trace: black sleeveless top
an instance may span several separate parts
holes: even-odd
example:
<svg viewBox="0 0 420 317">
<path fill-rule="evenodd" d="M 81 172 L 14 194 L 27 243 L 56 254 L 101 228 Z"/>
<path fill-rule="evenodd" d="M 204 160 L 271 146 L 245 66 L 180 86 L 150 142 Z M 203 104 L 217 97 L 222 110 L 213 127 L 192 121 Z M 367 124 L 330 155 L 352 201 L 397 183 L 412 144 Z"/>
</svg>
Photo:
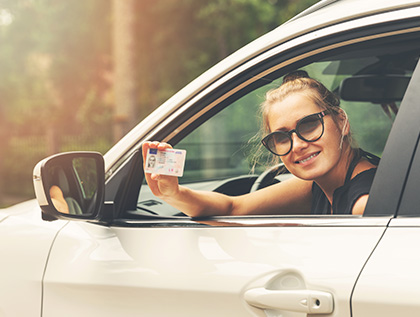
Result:
<svg viewBox="0 0 420 317">
<path fill-rule="evenodd" d="M 358 149 L 348 169 L 345 180 L 344 185 L 336 189 L 333 194 L 333 203 L 332 208 L 333 214 L 352 214 L 353 204 L 362 196 L 368 194 L 376 172 L 376 168 L 369 169 L 358 174 L 351 180 L 351 176 L 355 167 L 361 158 L 363 157 L 367 158 L 370 163 L 377 166 L 379 163 L 380 158 L 361 149 Z M 322 215 L 331 214 L 331 206 L 326 196 L 319 186 L 314 181 L 312 188 L 312 193 L 313 197 L 312 199 L 311 214 Z"/>
</svg>

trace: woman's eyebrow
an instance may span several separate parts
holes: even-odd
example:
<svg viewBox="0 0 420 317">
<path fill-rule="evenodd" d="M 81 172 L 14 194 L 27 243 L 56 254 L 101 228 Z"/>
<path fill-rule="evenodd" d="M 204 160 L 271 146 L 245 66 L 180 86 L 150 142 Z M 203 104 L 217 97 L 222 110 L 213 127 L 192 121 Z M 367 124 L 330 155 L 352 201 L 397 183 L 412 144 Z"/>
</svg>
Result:
<svg viewBox="0 0 420 317">
<path fill-rule="evenodd" d="M 291 130 L 284 127 L 280 127 L 282 128 L 279 128 L 273 131 L 278 132 L 276 131 L 281 132 L 287 132 Z"/>
<path fill-rule="evenodd" d="M 276 129 L 273 131 L 287 132 L 296 128 L 297 123 L 302 119 L 308 116 L 309 115 L 304 115 L 306 116 L 303 116 L 299 118 L 293 123 L 292 122 L 293 127 L 289 129 L 287 127 L 283 126 Z"/>
</svg>

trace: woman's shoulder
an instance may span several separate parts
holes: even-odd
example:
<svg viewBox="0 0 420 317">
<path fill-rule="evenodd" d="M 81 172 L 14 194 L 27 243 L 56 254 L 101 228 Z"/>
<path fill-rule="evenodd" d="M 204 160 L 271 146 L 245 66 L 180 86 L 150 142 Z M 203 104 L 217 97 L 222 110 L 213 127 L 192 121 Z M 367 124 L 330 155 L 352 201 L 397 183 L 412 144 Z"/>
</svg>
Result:
<svg viewBox="0 0 420 317">
<path fill-rule="evenodd" d="M 362 158 L 359 162 L 354 169 L 352 174 L 351 179 L 353 179 L 358 175 L 364 172 L 366 172 L 370 170 L 374 170 L 378 167 L 377 166 L 373 164 L 366 159 L 367 158 Z"/>
<path fill-rule="evenodd" d="M 354 174 L 348 185 L 348 201 L 350 202 L 349 207 L 350 205 L 349 213 L 356 215 L 362 215 L 365 209 L 367 202 L 371 186 L 376 173 L 376 165 L 364 161 L 359 163 L 360 167 L 356 166 Z"/>
<path fill-rule="evenodd" d="M 333 209 L 335 213 L 346 214 L 358 214 L 362 213 L 366 204 L 369 193 L 376 171 L 376 166 L 368 162 L 360 161 L 354 170 L 350 181 L 345 184 L 334 192 L 333 203 Z"/>
</svg>

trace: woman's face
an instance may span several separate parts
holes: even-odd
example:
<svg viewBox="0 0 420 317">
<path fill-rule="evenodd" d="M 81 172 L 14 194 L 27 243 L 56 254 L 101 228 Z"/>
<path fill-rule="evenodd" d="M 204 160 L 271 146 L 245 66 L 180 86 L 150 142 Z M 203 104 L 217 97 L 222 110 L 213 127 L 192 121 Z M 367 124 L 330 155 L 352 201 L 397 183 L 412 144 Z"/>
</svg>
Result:
<svg viewBox="0 0 420 317">
<path fill-rule="evenodd" d="M 287 155 L 281 156 L 282 161 L 290 172 L 301 179 L 308 180 L 320 180 L 332 176 L 337 176 L 337 173 L 346 173 L 346 164 L 340 164 L 343 151 L 339 148 L 342 135 L 341 130 L 333 120 L 330 114 L 324 116 L 324 133 L 320 139 L 314 142 L 307 142 L 301 139 L 294 133 L 292 134 L 293 146 L 291 150 Z M 271 105 L 268 114 L 268 121 L 270 132 L 277 131 L 289 131 L 296 128 L 297 122 L 304 117 L 322 111 L 310 98 L 302 94 L 296 93 L 290 95 L 280 102 L 275 103 Z"/>
</svg>

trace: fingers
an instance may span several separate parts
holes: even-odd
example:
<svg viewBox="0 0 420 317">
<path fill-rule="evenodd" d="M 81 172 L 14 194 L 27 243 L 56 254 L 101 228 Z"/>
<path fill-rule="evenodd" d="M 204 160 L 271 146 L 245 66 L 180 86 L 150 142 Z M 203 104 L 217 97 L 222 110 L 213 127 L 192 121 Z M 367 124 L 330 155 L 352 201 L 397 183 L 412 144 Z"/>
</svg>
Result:
<svg viewBox="0 0 420 317">
<path fill-rule="evenodd" d="M 143 147 L 145 145 L 151 148 L 158 148 L 158 150 L 162 150 L 167 148 L 171 148 L 173 147 L 169 144 L 164 142 L 154 141 L 146 141 L 143 143 Z"/>
<path fill-rule="evenodd" d="M 169 148 L 171 149 L 173 147 L 169 144 L 164 142 L 154 141 L 145 141 L 142 146 L 143 151 L 143 155 L 146 154 L 147 154 L 147 150 L 150 148 L 156 148 L 161 151 L 166 149 Z"/>
<path fill-rule="evenodd" d="M 148 149 L 151 148 L 155 148 L 159 150 L 159 151 L 163 151 L 168 148 L 170 149 L 173 147 L 169 144 L 164 142 L 154 141 L 145 141 L 142 146 L 143 163 L 144 162 L 145 162 L 147 155 Z"/>
<path fill-rule="evenodd" d="M 154 173 L 145 173 L 145 178 L 147 182 L 150 189 L 154 195 L 163 199 L 166 197 L 173 197 L 179 192 L 179 188 L 178 177 L 174 176 L 162 175 Z M 144 170 L 146 170 L 146 162 L 147 154 L 149 149 L 156 149 L 160 151 L 163 151 L 167 149 L 172 149 L 172 147 L 169 143 L 154 141 L 145 141 L 142 145 L 142 150 Z"/>
<path fill-rule="evenodd" d="M 162 142 L 154 142 L 152 143 L 157 143 L 157 149 L 161 151 L 162 151 L 169 148 L 170 149 L 172 149 L 172 146 L 170 144 Z"/>
<path fill-rule="evenodd" d="M 154 148 L 159 150 L 160 151 L 164 151 L 165 149 L 172 148 L 172 147 L 170 144 L 162 142 L 156 141 L 145 141 L 142 145 L 143 166 L 145 169 L 146 160 L 148 151 L 150 148 Z"/>
</svg>

